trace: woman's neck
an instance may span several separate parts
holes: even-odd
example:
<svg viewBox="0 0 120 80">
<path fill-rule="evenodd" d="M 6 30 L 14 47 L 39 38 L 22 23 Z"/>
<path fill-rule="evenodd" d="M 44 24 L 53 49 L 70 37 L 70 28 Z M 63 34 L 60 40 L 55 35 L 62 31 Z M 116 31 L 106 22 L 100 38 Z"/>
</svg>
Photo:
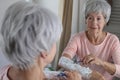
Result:
<svg viewBox="0 0 120 80">
<path fill-rule="evenodd" d="M 29 69 L 25 70 L 21 70 L 14 67 L 11 67 L 8 71 L 8 76 L 10 79 L 11 80 L 43 80 L 44 76 L 43 75 L 43 71 L 41 70 L 39 70 L 41 69 L 37 67 L 33 67 Z"/>
<path fill-rule="evenodd" d="M 94 34 L 89 33 L 91 32 L 86 31 L 86 35 L 89 41 L 93 44 L 97 45 L 103 42 L 106 36 L 106 32 L 101 32 Z"/>
</svg>

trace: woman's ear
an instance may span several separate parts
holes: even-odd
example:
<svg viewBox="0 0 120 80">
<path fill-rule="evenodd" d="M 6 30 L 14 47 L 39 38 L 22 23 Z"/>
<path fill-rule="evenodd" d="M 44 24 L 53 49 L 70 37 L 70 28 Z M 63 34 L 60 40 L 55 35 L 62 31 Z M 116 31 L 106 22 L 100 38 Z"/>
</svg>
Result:
<svg viewBox="0 0 120 80">
<path fill-rule="evenodd" d="M 45 61 L 47 58 L 48 54 L 45 52 L 40 52 L 39 56 L 37 57 L 37 61 L 38 65 L 43 67 L 43 69 L 46 65 Z"/>
<path fill-rule="evenodd" d="M 48 56 L 46 52 L 41 52 L 40 55 L 40 57 L 44 59 L 45 58 Z"/>
</svg>

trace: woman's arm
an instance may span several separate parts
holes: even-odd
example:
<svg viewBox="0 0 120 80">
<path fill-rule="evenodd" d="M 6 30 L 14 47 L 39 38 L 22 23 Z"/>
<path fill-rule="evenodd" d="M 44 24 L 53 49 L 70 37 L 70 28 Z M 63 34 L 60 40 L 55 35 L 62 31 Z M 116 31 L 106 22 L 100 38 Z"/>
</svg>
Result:
<svg viewBox="0 0 120 80">
<path fill-rule="evenodd" d="M 110 53 L 108 53 L 114 63 L 109 62 L 101 60 L 102 59 L 98 59 L 100 58 L 93 55 L 88 55 L 84 57 L 83 62 L 85 64 L 94 64 L 100 66 L 102 66 L 106 71 L 112 75 L 119 77 L 120 77 L 120 42 L 118 38 L 114 35 L 113 35 L 110 42 L 108 43 L 112 46 L 107 48 L 108 49 L 109 48 L 110 49 Z"/>
<path fill-rule="evenodd" d="M 66 71 L 64 72 L 65 76 L 57 76 L 52 79 L 45 79 L 48 80 L 82 80 L 82 78 L 80 74 L 78 72 L 74 71 Z"/>
<path fill-rule="evenodd" d="M 80 74 L 81 73 L 79 73 L 76 71 L 69 71 L 65 72 L 67 79 L 65 80 L 82 80 L 82 78 Z"/>
<path fill-rule="evenodd" d="M 96 71 L 92 71 L 91 75 L 89 80 L 105 80 L 105 77 L 104 79 L 103 75 Z"/>
<path fill-rule="evenodd" d="M 66 56 L 62 56 L 59 61 L 59 65 L 65 69 L 68 70 L 72 71 L 76 71 L 80 73 L 78 74 L 81 74 L 82 77 L 86 79 L 95 80 L 105 80 L 103 76 L 99 73 L 97 71 L 93 71 L 90 69 L 86 67 L 84 67 L 78 64 L 75 64 L 69 57 L 68 59 L 69 56 L 67 54 Z M 67 55 L 68 57 L 66 57 Z"/>
<path fill-rule="evenodd" d="M 94 64 L 100 66 L 101 66 L 108 72 L 112 75 L 116 72 L 116 69 L 115 64 L 110 63 L 102 60 L 95 56 L 91 54 L 92 55 L 85 56 L 85 58 L 83 60 L 83 64 L 87 65 L 88 64 Z"/>
<path fill-rule="evenodd" d="M 114 64 L 104 61 L 103 62 L 102 67 L 108 72 L 112 75 L 114 75 L 116 71 L 116 68 Z"/>
</svg>

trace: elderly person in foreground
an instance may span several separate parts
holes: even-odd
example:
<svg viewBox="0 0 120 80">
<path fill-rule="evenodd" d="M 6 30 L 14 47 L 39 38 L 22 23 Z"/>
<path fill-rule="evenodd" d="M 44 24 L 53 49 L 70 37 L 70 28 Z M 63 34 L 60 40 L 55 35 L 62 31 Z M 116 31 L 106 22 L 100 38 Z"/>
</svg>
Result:
<svg viewBox="0 0 120 80">
<path fill-rule="evenodd" d="M 62 30 L 62 26 L 57 16 L 50 11 L 46 9 L 42 8 L 37 5 L 31 3 L 25 2 L 21 2 L 21 1 L 15 3 L 8 8 L 4 17 L 1 29 L 2 37 L 3 35 L 4 44 L 2 48 L 3 52 L 8 60 L 10 60 L 12 64 L 8 65 L 4 67 L 0 70 L 0 80 L 43 80 L 45 79 L 45 75 L 43 72 L 44 67 L 52 61 L 55 55 L 56 51 L 56 42 L 60 37 Z M 81 76 L 76 72 L 68 72 L 64 74 L 68 75 L 67 76 L 66 80 L 73 80 L 73 77 L 69 75 L 74 74 L 76 78 L 75 80 L 81 80 Z"/>
<path fill-rule="evenodd" d="M 110 17 L 111 11 L 111 6 L 104 0 L 89 0 L 86 5 L 85 11 L 86 25 L 86 30 L 82 32 L 75 34 L 70 40 L 63 52 L 63 53 L 62 57 L 69 58 L 67 59 L 72 59 L 76 54 L 78 58 L 78 62 L 79 62 L 83 63 L 80 65 L 85 66 L 86 66 L 90 68 L 92 70 L 98 71 L 100 73 L 104 76 L 106 80 L 112 80 L 114 75 L 115 76 L 120 77 L 120 44 L 119 40 L 117 36 L 111 33 L 103 31 L 104 28 L 108 22 Z M 63 67 L 65 67 L 64 64 L 63 66 L 61 61 L 59 64 L 59 65 Z M 91 74 L 90 72 L 89 74 Z M 98 80 L 97 78 L 96 80 Z"/>
</svg>

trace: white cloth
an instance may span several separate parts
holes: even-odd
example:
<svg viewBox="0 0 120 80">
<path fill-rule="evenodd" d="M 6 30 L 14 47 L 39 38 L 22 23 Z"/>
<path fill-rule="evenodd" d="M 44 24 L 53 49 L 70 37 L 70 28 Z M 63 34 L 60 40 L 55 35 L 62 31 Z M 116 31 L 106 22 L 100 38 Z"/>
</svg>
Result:
<svg viewBox="0 0 120 80">
<path fill-rule="evenodd" d="M 75 63 L 70 59 L 66 57 L 61 57 L 59 61 L 59 65 L 64 68 L 68 70 L 78 71 L 82 76 L 83 77 L 87 79 L 89 79 L 90 76 L 92 72 L 93 71 L 88 68 L 80 66 L 80 65 Z"/>
</svg>

